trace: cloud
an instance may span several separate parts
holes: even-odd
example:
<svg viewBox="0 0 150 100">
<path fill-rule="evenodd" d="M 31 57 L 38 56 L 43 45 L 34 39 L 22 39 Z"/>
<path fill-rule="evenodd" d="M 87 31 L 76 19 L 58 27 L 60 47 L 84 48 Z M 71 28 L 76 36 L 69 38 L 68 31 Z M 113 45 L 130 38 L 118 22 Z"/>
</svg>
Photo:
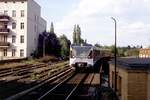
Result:
<svg viewBox="0 0 150 100">
<path fill-rule="evenodd" d="M 63 34 L 60 32 L 64 32 L 71 40 L 73 29 L 74 24 L 78 24 L 81 26 L 83 39 L 84 38 L 86 38 L 89 42 L 94 44 L 95 43 L 99 42 L 101 44 L 106 45 L 110 45 L 113 43 L 114 39 L 114 24 L 110 17 L 113 16 L 117 19 L 118 39 L 119 43 L 117 44 L 122 46 L 125 45 L 131 45 L 129 44 L 138 45 L 144 45 L 148 46 L 149 44 L 149 40 L 150 24 L 149 18 L 150 6 L 149 7 L 150 0 L 80 0 L 77 7 L 71 12 L 64 16 L 61 20 L 56 23 L 56 30 L 59 34 L 59 35 Z M 140 41 L 135 41 L 137 40 L 142 40 Z"/>
</svg>

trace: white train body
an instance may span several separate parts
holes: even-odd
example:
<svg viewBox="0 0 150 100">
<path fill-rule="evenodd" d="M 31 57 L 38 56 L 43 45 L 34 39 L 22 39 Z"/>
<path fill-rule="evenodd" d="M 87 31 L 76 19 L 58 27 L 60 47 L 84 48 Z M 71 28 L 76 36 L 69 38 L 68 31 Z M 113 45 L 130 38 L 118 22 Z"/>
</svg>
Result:
<svg viewBox="0 0 150 100">
<path fill-rule="evenodd" d="M 80 67 L 88 68 L 93 67 L 94 63 L 93 54 L 93 46 L 91 45 L 81 46 L 75 45 L 71 45 L 70 48 L 70 62 L 69 62 L 71 67 L 76 68 L 82 68 Z"/>
</svg>

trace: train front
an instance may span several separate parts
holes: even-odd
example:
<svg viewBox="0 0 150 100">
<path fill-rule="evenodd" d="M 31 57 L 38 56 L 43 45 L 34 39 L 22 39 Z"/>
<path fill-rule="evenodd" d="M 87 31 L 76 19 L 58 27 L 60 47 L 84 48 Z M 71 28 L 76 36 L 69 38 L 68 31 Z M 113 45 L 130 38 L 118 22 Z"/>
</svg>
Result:
<svg viewBox="0 0 150 100">
<path fill-rule="evenodd" d="M 83 69 L 92 68 L 93 66 L 93 46 L 89 45 L 91 46 L 71 46 L 70 49 L 70 66 L 75 69 L 77 70 L 78 69 Z"/>
</svg>

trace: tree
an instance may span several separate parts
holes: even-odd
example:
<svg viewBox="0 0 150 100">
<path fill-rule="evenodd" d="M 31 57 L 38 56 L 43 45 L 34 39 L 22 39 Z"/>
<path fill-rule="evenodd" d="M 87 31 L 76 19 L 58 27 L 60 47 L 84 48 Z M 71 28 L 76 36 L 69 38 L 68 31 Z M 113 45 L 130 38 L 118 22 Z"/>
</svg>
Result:
<svg viewBox="0 0 150 100">
<path fill-rule="evenodd" d="M 69 52 L 70 44 L 71 44 L 70 39 L 69 41 L 65 35 L 61 35 L 63 36 L 60 36 L 59 40 L 61 47 L 61 54 L 60 52 L 61 56 L 65 57 L 69 56 Z"/>
<path fill-rule="evenodd" d="M 82 38 L 80 40 L 80 44 L 85 44 L 85 42 Z"/>
<path fill-rule="evenodd" d="M 103 47 L 99 44 L 97 43 L 96 42 L 95 47 L 101 48 Z"/>
<path fill-rule="evenodd" d="M 51 22 L 50 33 L 54 33 L 54 27 L 53 22 Z"/>
<path fill-rule="evenodd" d="M 44 36 L 43 35 L 44 31 L 42 34 L 39 34 L 38 41 L 38 51 L 37 49 L 38 53 L 37 56 L 39 57 L 43 56 L 43 42 Z"/>
<path fill-rule="evenodd" d="M 74 25 L 73 38 L 73 44 L 79 44 L 84 43 L 84 41 L 81 37 L 81 27 L 80 29 L 79 25 Z"/>
<path fill-rule="evenodd" d="M 76 38 L 76 25 L 74 25 L 73 38 L 73 44 L 76 44 L 77 43 Z"/>
<path fill-rule="evenodd" d="M 77 25 L 76 32 L 76 40 L 77 44 L 80 44 L 81 42 L 81 30 L 79 26 L 80 25 Z"/>
<path fill-rule="evenodd" d="M 51 55 L 59 57 L 60 56 L 67 57 L 69 55 L 69 51 L 70 45 L 71 44 L 70 39 L 69 41 L 65 35 L 60 36 L 60 38 L 58 38 L 56 34 L 54 32 L 54 28 L 53 23 L 51 23 L 51 27 L 49 32 L 46 32 L 46 31 L 40 34 L 39 33 L 38 44 L 38 56 L 41 57 L 43 56 L 43 52 L 45 54 L 46 55 Z M 45 53 L 44 52 L 43 51 L 44 49 Z"/>
<path fill-rule="evenodd" d="M 131 50 L 127 50 L 125 53 L 126 56 L 138 56 L 139 54 L 139 49 L 129 49 Z"/>
<path fill-rule="evenodd" d="M 48 35 L 45 41 L 46 41 L 45 44 L 46 42 L 45 46 L 46 44 L 45 49 L 46 47 L 45 53 L 51 55 L 59 56 L 60 54 L 60 50 L 61 46 L 60 45 L 59 40 L 56 35 L 55 33 L 48 32 Z"/>
<path fill-rule="evenodd" d="M 111 49 L 111 53 L 114 54 L 115 54 L 115 46 L 113 45 L 109 48 Z M 118 56 L 118 49 L 116 47 L 116 53 Z"/>
<path fill-rule="evenodd" d="M 46 31 L 39 35 L 38 44 L 38 52 L 39 56 L 43 56 L 43 53 L 46 55 L 49 55 L 60 56 L 60 51 L 61 47 L 59 41 L 59 40 L 54 32 L 54 27 L 52 22 L 51 25 L 50 32 L 46 32 Z M 45 52 L 42 51 L 44 50 Z"/>
</svg>

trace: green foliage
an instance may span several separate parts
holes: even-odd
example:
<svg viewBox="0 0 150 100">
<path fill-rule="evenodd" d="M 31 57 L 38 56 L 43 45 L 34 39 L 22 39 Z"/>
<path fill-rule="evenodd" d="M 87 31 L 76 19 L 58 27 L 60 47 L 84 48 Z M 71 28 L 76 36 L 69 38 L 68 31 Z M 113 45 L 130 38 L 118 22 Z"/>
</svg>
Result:
<svg viewBox="0 0 150 100">
<path fill-rule="evenodd" d="M 110 47 L 112 55 L 113 54 L 115 53 L 115 46 L 113 45 L 111 46 Z M 116 48 L 116 53 L 118 56 L 118 48 Z"/>
<path fill-rule="evenodd" d="M 138 56 L 139 54 L 139 49 L 132 49 L 130 50 L 129 50 L 125 52 L 125 56 Z"/>
<path fill-rule="evenodd" d="M 74 25 L 73 38 L 73 42 L 75 45 L 76 41 L 76 25 Z"/>
<path fill-rule="evenodd" d="M 123 57 L 128 56 L 138 56 L 139 54 L 139 49 L 143 47 L 141 46 L 134 46 L 132 47 L 128 45 L 127 47 L 117 47 L 117 56 Z M 96 47 L 103 49 L 110 50 L 112 55 L 114 55 L 115 51 L 115 46 L 114 45 L 108 46 L 102 46 L 99 44 L 95 44 Z"/>
<path fill-rule="evenodd" d="M 69 56 L 69 52 L 70 44 L 70 39 L 69 41 L 65 35 L 61 35 L 63 36 L 60 36 L 59 40 L 61 47 L 61 54 L 60 52 L 61 56 L 65 57 L 68 56 Z"/>
<path fill-rule="evenodd" d="M 50 32 L 46 32 L 46 31 L 39 35 L 38 46 L 38 53 L 37 53 L 39 57 L 47 55 L 51 55 L 59 57 L 61 56 L 65 57 L 69 55 L 70 39 L 69 41 L 65 35 L 62 35 L 59 39 L 57 36 L 54 32 L 54 28 L 53 23 L 51 23 L 51 27 Z"/>
<path fill-rule="evenodd" d="M 80 41 L 81 44 L 84 44 L 85 42 L 82 38 Z"/>
<path fill-rule="evenodd" d="M 49 33 L 48 31 L 47 35 L 48 34 L 45 41 L 45 49 L 46 47 L 45 52 L 46 54 L 51 55 L 60 56 L 60 54 L 61 46 L 59 42 L 59 38 L 57 37 L 55 33 Z"/>
<path fill-rule="evenodd" d="M 79 26 L 80 25 L 77 25 L 76 32 L 76 40 L 77 44 L 80 44 L 81 42 L 81 30 Z"/>
<path fill-rule="evenodd" d="M 99 44 L 97 43 L 96 42 L 95 47 L 101 48 L 103 47 Z"/>
<path fill-rule="evenodd" d="M 51 22 L 50 33 L 54 33 L 54 27 L 53 22 Z"/>
<path fill-rule="evenodd" d="M 81 29 L 79 25 L 74 25 L 73 38 L 73 44 L 79 44 L 84 43 L 84 41 L 81 37 Z"/>
<path fill-rule="evenodd" d="M 59 60 L 55 57 L 53 56 L 44 56 L 46 57 L 41 58 L 36 61 L 46 63 L 51 62 L 55 62 Z"/>
</svg>

